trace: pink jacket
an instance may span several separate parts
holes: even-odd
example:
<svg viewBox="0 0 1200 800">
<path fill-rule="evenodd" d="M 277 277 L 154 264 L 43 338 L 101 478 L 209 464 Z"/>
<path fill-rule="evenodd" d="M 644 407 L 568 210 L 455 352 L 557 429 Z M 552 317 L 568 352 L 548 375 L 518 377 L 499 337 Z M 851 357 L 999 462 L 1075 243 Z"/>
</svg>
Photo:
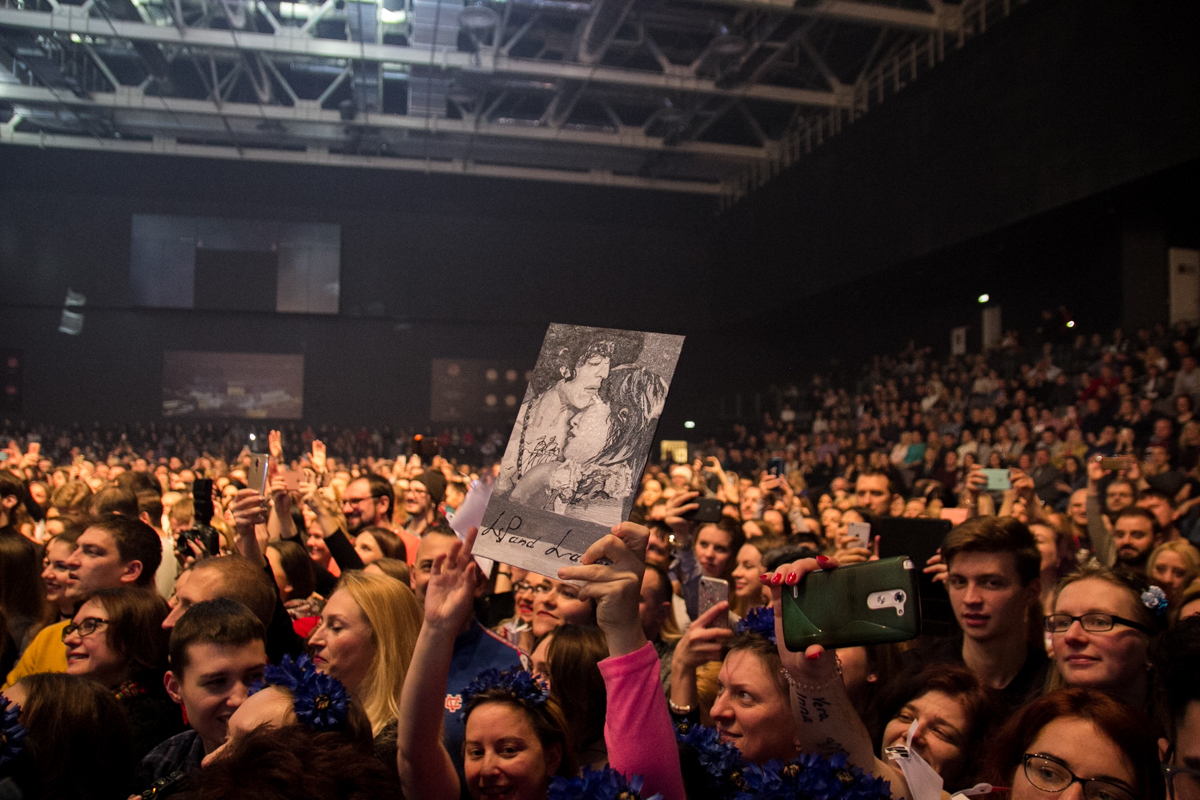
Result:
<svg viewBox="0 0 1200 800">
<path fill-rule="evenodd" d="M 686 800 L 674 730 L 659 675 L 660 661 L 652 645 L 647 642 L 641 649 L 627 655 L 603 660 L 598 664 L 607 689 L 607 712 L 604 732 L 610 766 L 630 778 L 639 774 L 644 777 L 643 798 L 659 792 L 665 800 Z"/>
</svg>

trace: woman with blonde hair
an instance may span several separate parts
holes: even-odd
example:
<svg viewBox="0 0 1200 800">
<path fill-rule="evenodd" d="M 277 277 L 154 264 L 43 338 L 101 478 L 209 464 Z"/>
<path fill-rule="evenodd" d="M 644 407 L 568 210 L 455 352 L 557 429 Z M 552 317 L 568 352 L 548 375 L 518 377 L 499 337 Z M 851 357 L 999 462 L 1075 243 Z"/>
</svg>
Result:
<svg viewBox="0 0 1200 800">
<path fill-rule="evenodd" d="M 366 710 L 376 739 L 395 736 L 394 724 L 398 713 L 400 696 L 421 625 L 421 610 L 411 589 L 393 578 L 353 571 L 344 574 L 323 609 L 320 625 L 310 639 L 316 668 L 340 680 Z"/>
<path fill-rule="evenodd" d="M 1151 581 L 1165 591 L 1173 605 L 1177 604 L 1187 586 L 1200 575 L 1200 551 L 1186 539 L 1177 539 L 1158 545 L 1151 554 L 1147 563 L 1147 575 Z"/>
</svg>

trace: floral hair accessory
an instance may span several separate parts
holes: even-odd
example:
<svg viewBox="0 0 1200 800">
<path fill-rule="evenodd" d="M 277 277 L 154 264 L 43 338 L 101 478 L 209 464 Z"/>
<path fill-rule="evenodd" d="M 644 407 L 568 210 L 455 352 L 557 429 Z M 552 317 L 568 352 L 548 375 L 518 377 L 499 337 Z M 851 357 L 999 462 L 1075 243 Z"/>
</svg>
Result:
<svg viewBox="0 0 1200 800">
<path fill-rule="evenodd" d="M 738 622 L 735 629 L 736 634 L 750 633 L 768 639 L 773 645 L 776 641 L 774 612 L 772 606 L 760 606 L 752 609 Z"/>
<path fill-rule="evenodd" d="M 548 800 L 661 800 L 661 794 L 655 794 L 647 798 L 642 796 L 643 777 L 636 775 L 627 780 L 624 775 L 609 766 L 599 770 L 585 768 L 580 776 L 572 778 L 554 777 L 551 781 L 547 795 Z"/>
<path fill-rule="evenodd" d="M 1149 609 L 1157 616 L 1163 615 L 1167 610 L 1169 603 L 1168 599 L 1163 589 L 1158 586 L 1152 586 L 1141 594 L 1141 600 L 1145 607 Z"/>
<path fill-rule="evenodd" d="M 20 754 L 24 750 L 22 746 L 26 735 L 26 729 L 18 720 L 21 711 L 21 707 L 0 695 L 0 765 L 6 764 Z"/>
<path fill-rule="evenodd" d="M 837 753 L 828 758 L 815 753 L 803 754 L 785 764 L 777 760 L 760 765 L 747 762 L 733 745 L 721 742 L 715 728 L 684 724 L 677 728 L 677 741 L 684 746 L 681 757 L 690 750 L 705 773 L 709 796 L 723 800 L 890 800 L 890 783 L 847 765 L 846 753 Z"/>
<path fill-rule="evenodd" d="M 475 696 L 490 690 L 500 690 L 522 703 L 533 706 L 539 706 L 547 700 L 550 694 L 547 684 L 536 678 L 531 673 L 518 669 L 503 671 L 493 668 L 481 672 L 462 692 L 464 710 Z"/>
<path fill-rule="evenodd" d="M 269 665 L 264 672 L 263 679 L 250 687 L 251 695 L 270 686 L 282 686 L 293 693 L 293 710 L 300 722 L 317 731 L 339 730 L 347 721 L 351 697 L 342 683 L 333 677 L 317 671 L 306 655 L 294 660 L 289 656 L 284 656 L 279 665 Z"/>
</svg>

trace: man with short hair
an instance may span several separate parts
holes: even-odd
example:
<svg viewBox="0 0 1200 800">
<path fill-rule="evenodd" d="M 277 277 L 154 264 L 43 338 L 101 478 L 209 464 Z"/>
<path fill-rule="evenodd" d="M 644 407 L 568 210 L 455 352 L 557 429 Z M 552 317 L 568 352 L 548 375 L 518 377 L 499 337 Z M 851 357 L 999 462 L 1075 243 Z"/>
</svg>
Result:
<svg viewBox="0 0 1200 800">
<path fill-rule="evenodd" d="M 444 476 L 438 470 L 429 469 L 411 480 L 404 499 L 405 509 L 409 516 L 408 521 L 404 527 L 404 531 L 411 536 L 420 537 L 430 528 L 436 525 L 444 525 L 445 521 L 438 509 L 444 498 L 446 483 Z"/>
<path fill-rule="evenodd" d="M 137 519 L 115 514 L 93 521 L 79 537 L 74 550 L 66 562 L 68 576 L 65 597 L 78 601 L 98 590 L 127 586 L 142 587 L 153 592 L 153 580 L 161 559 L 161 547 L 158 535 L 151 527 Z M 3 689 L 28 675 L 46 672 L 67 672 L 66 648 L 62 641 L 62 630 L 71 621 L 67 619 L 42 629 L 26 649 L 18 663 L 8 675 Z"/>
<path fill-rule="evenodd" d="M 1162 533 L 1163 542 L 1180 538 L 1175 517 L 1175 504 L 1170 496 L 1158 489 L 1150 488 L 1140 493 L 1136 505 L 1149 511 L 1155 518 Z"/>
<path fill-rule="evenodd" d="M 456 637 L 446 689 L 443 741 L 463 780 L 463 742 L 465 738 L 465 726 L 461 713 L 464 689 L 482 672 L 490 668 L 505 670 L 528 668 L 528 658 L 517 647 L 480 624 L 472 613 Z M 410 586 L 423 610 L 428 585 L 434 562 L 441 556 L 448 556 L 458 539 L 454 531 L 445 526 L 435 526 L 426 530 L 418 548 L 416 563 L 410 573 Z M 483 582 L 476 587 L 477 596 L 483 592 Z M 531 574 L 527 577 L 532 582 L 537 576 Z"/>
<path fill-rule="evenodd" d="M 1028 528 L 1013 517 L 975 517 L 951 530 L 940 549 L 946 564 L 946 586 L 961 634 L 915 650 L 911 661 L 922 664 L 931 661 L 962 664 L 974 674 L 984 686 L 998 691 L 1009 710 L 1015 709 L 1042 690 L 1049 661 L 1043 647 L 1033 643 L 1029 626 L 1029 609 L 1039 601 L 1041 555 Z"/>
<path fill-rule="evenodd" d="M 229 719 L 249 695 L 250 685 L 261 679 L 267 662 L 264 627 L 258 617 L 242 604 L 232 599 L 216 599 L 193 604 L 172 629 L 169 646 L 170 666 L 164 677 L 164 685 L 171 698 L 183 708 L 190 729 L 163 742 L 147 754 L 139 766 L 134 783 L 137 793 L 150 789 L 155 782 L 168 779 L 177 773 L 189 774 L 200 769 L 202 759 L 226 742 Z"/>
<path fill-rule="evenodd" d="M 296 656 L 303 652 L 304 642 L 295 632 L 286 611 L 282 606 L 273 580 L 264 569 L 239 554 L 203 559 L 195 564 L 177 580 L 175 592 L 170 601 L 171 611 L 161 625 L 166 630 L 172 630 L 179 620 L 194 604 L 217 599 L 232 599 L 247 607 L 262 623 L 266 632 L 266 644 L 268 655 L 272 663 L 278 663 L 285 654 Z"/>
<path fill-rule="evenodd" d="M 855 506 L 868 509 L 875 516 L 896 516 L 895 509 L 897 503 L 903 509 L 903 498 L 899 492 L 898 482 L 888 473 L 880 470 L 868 469 L 859 473 L 855 485 Z"/>
<path fill-rule="evenodd" d="M 1153 514 L 1144 508 L 1136 507 L 1127 507 L 1119 513 L 1114 524 L 1113 541 L 1116 551 L 1115 567 L 1144 574 L 1149 557 L 1155 546 L 1162 541 L 1161 530 Z"/>
</svg>

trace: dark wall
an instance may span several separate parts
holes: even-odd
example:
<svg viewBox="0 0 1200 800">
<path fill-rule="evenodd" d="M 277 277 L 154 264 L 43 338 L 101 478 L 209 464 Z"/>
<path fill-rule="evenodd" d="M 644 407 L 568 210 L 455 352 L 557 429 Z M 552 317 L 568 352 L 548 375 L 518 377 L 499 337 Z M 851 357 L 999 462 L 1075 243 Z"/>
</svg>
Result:
<svg viewBox="0 0 1200 800">
<path fill-rule="evenodd" d="M 530 365 L 549 321 L 558 321 L 685 333 L 711 325 L 708 294 L 696 276 L 711 273 L 710 201 L 666 195 L 506 182 L 165 158 L 142 158 L 0 147 L 0 343 L 25 350 L 25 416 L 49 419 L 153 419 L 159 415 L 163 349 L 303 353 L 306 357 L 305 415 L 311 419 L 377 423 L 418 421 L 428 415 L 430 359 L 441 357 L 499 358 Z M 336 222 L 342 225 L 341 314 L 334 316 L 132 309 L 129 281 L 130 219 L 134 212 Z M 76 338 L 55 332 L 67 287 L 87 295 L 84 333 Z"/>
<path fill-rule="evenodd" d="M 950 51 L 946 62 L 861 119 L 723 217 L 720 258 L 730 276 L 754 275 L 755 281 L 727 281 L 721 292 L 735 312 L 746 313 L 760 284 L 769 284 L 781 296 L 803 297 L 918 258 L 1197 158 L 1200 149 L 1200 50 L 1194 43 L 1200 5 L 1179 1 L 1149 4 L 1125 0 L 1080 3 L 1073 0 L 1037 0 L 1020 7 L 960 51 Z"/>
</svg>

